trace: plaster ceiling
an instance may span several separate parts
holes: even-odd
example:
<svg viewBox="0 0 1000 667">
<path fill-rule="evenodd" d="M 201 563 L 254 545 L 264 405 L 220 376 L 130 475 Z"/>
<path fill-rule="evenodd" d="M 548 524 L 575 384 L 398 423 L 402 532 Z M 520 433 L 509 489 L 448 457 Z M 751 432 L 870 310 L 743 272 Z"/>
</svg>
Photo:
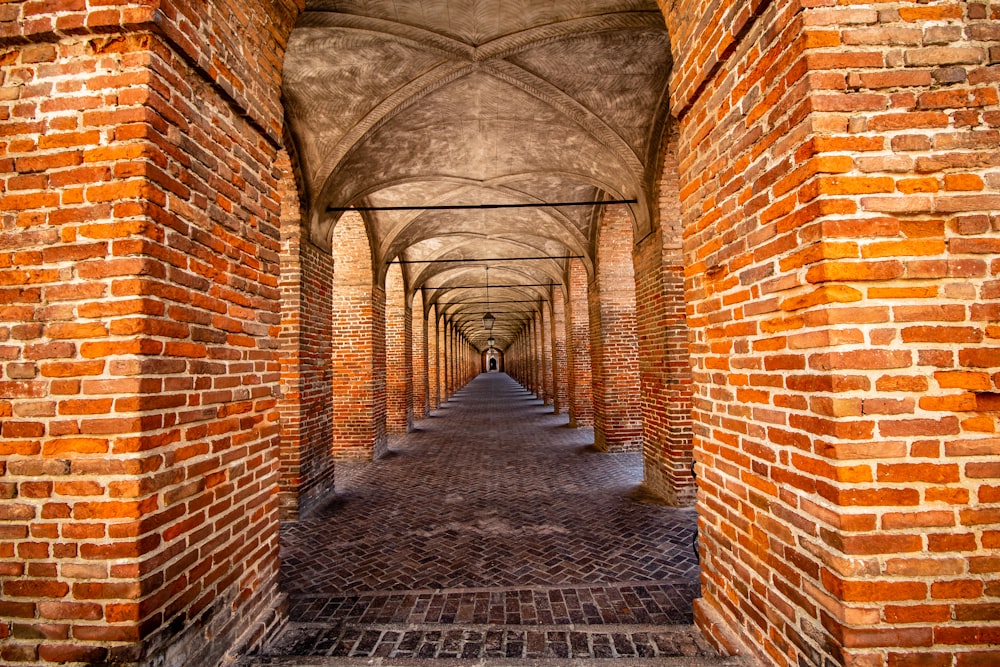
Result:
<svg viewBox="0 0 1000 667">
<path fill-rule="evenodd" d="M 629 199 L 639 234 L 650 224 L 651 181 L 656 170 L 650 156 L 657 154 L 670 64 L 669 40 L 655 0 L 309 0 L 292 34 L 285 60 L 284 91 L 289 129 L 294 141 L 310 211 L 311 239 L 327 248 L 342 208 L 540 203 Z M 380 276 L 390 261 L 401 261 L 409 291 L 424 289 L 424 306 L 435 304 L 455 317 L 475 345 L 486 347 L 481 317 L 486 307 L 486 266 L 490 267 L 489 307 L 498 318 L 495 335 L 501 348 L 509 342 L 528 313 L 559 290 L 570 257 L 580 256 L 590 269 L 595 255 L 595 206 L 363 212 Z M 541 261 L 515 260 L 526 257 L 552 257 Z"/>
</svg>

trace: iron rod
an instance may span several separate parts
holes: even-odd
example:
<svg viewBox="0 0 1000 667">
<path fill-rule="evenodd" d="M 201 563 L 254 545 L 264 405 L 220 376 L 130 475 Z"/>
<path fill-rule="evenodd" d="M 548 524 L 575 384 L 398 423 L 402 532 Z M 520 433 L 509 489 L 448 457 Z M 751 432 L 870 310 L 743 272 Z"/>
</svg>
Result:
<svg viewBox="0 0 1000 667">
<path fill-rule="evenodd" d="M 636 199 L 615 199 L 611 200 L 598 200 L 559 202 L 517 203 L 467 204 L 404 206 L 374 206 L 328 207 L 327 212 L 345 212 L 353 210 L 367 212 L 390 211 L 419 211 L 452 210 L 505 209 L 530 208 L 549 208 L 600 205 L 633 204 L 638 203 Z"/>
</svg>

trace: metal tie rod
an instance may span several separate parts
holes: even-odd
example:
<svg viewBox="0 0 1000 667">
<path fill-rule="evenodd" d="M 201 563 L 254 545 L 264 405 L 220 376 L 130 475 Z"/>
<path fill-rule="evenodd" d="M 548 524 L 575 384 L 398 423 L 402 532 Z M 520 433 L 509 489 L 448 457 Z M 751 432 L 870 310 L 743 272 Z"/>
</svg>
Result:
<svg viewBox="0 0 1000 667">
<path fill-rule="evenodd" d="M 376 206 L 364 207 L 360 206 L 342 207 L 328 207 L 327 212 L 345 212 L 353 210 L 366 212 L 387 211 L 423 211 L 446 210 L 516 209 L 521 208 L 550 208 L 601 205 L 630 204 L 638 204 L 638 199 L 615 199 L 611 200 L 600 200 L 556 202 L 522 203 L 506 203 L 466 204 L 407 206 Z"/>
</svg>

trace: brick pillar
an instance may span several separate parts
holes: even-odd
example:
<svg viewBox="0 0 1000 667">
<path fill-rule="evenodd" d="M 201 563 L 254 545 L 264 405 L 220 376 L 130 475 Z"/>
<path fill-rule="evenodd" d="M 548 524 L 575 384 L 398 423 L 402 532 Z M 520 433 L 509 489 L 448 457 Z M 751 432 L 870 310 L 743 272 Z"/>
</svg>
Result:
<svg viewBox="0 0 1000 667">
<path fill-rule="evenodd" d="M 575 259 L 570 261 L 567 297 L 565 301 L 566 339 L 568 370 L 568 400 L 570 423 L 572 427 L 592 426 L 594 422 L 594 415 L 592 393 L 592 376 L 590 351 L 589 308 L 587 288 L 588 282 L 586 269 L 581 261 Z"/>
<path fill-rule="evenodd" d="M 387 406 L 386 429 L 389 434 L 399 434 L 409 432 L 413 426 L 413 389 L 414 383 L 412 345 L 412 314 L 406 294 L 402 273 L 401 265 L 393 263 L 389 268 L 386 277 L 386 376 Z"/>
<path fill-rule="evenodd" d="M 366 228 L 361 216 L 353 211 L 341 217 L 334 229 L 331 244 L 334 256 L 333 329 L 336 333 L 333 339 L 332 365 L 333 379 L 333 430 L 332 449 L 334 459 L 348 461 L 369 461 L 374 459 L 381 436 L 377 413 L 385 411 L 384 363 L 378 367 L 376 343 L 384 351 L 384 336 L 375 330 L 384 325 L 384 305 L 378 307 Z"/>
<path fill-rule="evenodd" d="M 588 291 L 595 435 L 595 446 L 603 452 L 642 451 L 642 420 L 636 325 L 635 280 L 632 263 L 633 234 L 630 213 L 624 205 L 603 207 L 600 223 L 596 276 Z"/>
<path fill-rule="evenodd" d="M 555 414 L 562 414 L 568 412 L 568 369 L 566 338 L 565 300 L 562 294 L 554 292 L 550 299 L 552 305 L 551 332 L 553 342 L 552 369 L 554 389 L 554 398 L 553 405 Z"/>
<path fill-rule="evenodd" d="M 440 404 L 445 404 L 448 398 L 450 354 L 448 350 L 448 344 L 449 340 L 448 331 L 448 324 L 446 315 L 440 315 L 440 322 Z"/>
<path fill-rule="evenodd" d="M 429 373 L 428 324 L 424 309 L 422 294 L 418 293 L 412 296 L 416 306 L 411 302 L 413 342 L 412 347 L 413 409 L 413 418 L 420 421 L 429 415 Z"/>
<path fill-rule="evenodd" d="M 524 355 L 526 366 L 525 372 L 526 376 L 527 388 L 532 394 L 537 395 L 537 358 L 535 346 L 533 322 L 530 318 L 524 325 Z"/>
<path fill-rule="evenodd" d="M 213 6 L 160 13 L 152 2 L 86 8 L 89 3 L 6 3 L 0 13 L 0 67 L 3 150 L 0 154 L 0 500 L 0 662 L 7 664 L 157 664 L 214 665 L 242 641 L 252 642 L 272 626 L 282 599 L 278 589 L 278 524 L 280 348 L 279 274 L 281 190 L 278 168 L 281 117 L 277 67 L 296 12 L 289 4 L 244 2 L 239 27 Z"/>
<path fill-rule="evenodd" d="M 550 323 L 551 317 L 551 306 L 547 300 L 539 302 L 539 329 L 542 347 L 542 366 L 541 370 L 546 404 L 553 405 L 555 394 L 553 374 L 553 369 L 552 327 Z M 548 316 L 545 315 L 548 310 Z"/>
<path fill-rule="evenodd" d="M 664 146 L 662 177 L 659 184 L 659 225 L 636 246 L 634 254 L 643 430 L 643 455 L 646 487 L 675 505 L 689 505 L 695 501 L 695 488 L 691 470 L 693 451 L 691 428 L 691 375 L 684 298 L 683 263 L 676 155 L 676 134 Z"/>
<path fill-rule="evenodd" d="M 1000 403 L 998 304 L 1000 94 L 996 72 L 999 7 L 996 2 L 876 2 L 861 4 L 752 3 L 672 2 L 668 21 L 676 55 L 671 108 L 680 121 L 680 182 L 695 387 L 693 414 L 699 487 L 704 598 L 696 608 L 700 625 L 713 636 L 729 627 L 768 664 L 880 666 L 989 664 L 997 662 L 996 593 L 1000 588 L 997 408 Z"/>
<path fill-rule="evenodd" d="M 453 331 L 451 323 L 446 316 L 443 322 L 444 350 L 444 368 L 445 368 L 443 401 L 447 402 L 453 393 L 454 377 Z"/>
<path fill-rule="evenodd" d="M 511 376 L 511 377 L 520 382 L 519 373 L 519 360 L 518 339 L 516 335 L 511 343 L 509 350 L 510 352 L 508 360 L 509 367 L 508 372 Z"/>
<path fill-rule="evenodd" d="M 442 348 L 440 344 L 440 319 L 437 313 L 437 305 L 435 304 L 428 314 L 428 319 L 433 318 L 433 324 L 428 321 L 429 346 L 428 355 L 428 372 L 430 385 L 429 390 L 430 410 L 436 410 L 440 407 L 441 397 L 441 378 L 442 366 L 441 362 Z"/>
<path fill-rule="evenodd" d="M 330 363 L 333 331 L 331 326 L 332 306 L 333 257 L 311 243 L 306 227 L 302 223 L 298 194 L 288 153 L 282 150 L 277 165 L 282 174 L 281 269 L 281 399 L 280 504 L 282 520 L 295 520 L 329 494 L 333 489 L 334 461 L 330 454 L 333 424 L 329 407 L 332 401 L 332 376 Z"/>
<path fill-rule="evenodd" d="M 535 372 L 536 392 L 537 397 L 544 403 L 547 397 L 544 379 L 545 356 L 544 353 L 544 341 L 542 333 L 542 321 L 540 310 L 533 313 L 532 317 L 531 326 L 533 336 L 535 361 L 534 368 Z"/>
</svg>

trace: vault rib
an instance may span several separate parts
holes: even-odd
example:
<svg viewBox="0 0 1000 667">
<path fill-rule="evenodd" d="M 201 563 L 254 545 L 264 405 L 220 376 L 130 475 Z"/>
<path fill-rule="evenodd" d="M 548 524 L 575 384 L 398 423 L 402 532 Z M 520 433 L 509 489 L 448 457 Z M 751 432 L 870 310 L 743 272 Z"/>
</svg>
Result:
<svg viewBox="0 0 1000 667">
<path fill-rule="evenodd" d="M 497 38 L 474 49 L 474 59 L 479 61 L 502 60 L 537 47 L 571 37 L 603 32 L 663 27 L 662 16 L 657 12 L 647 12 L 631 11 L 572 19 L 528 29 Z"/>
<path fill-rule="evenodd" d="M 311 11 L 302 14 L 296 27 L 331 28 L 350 29 L 376 33 L 404 42 L 414 47 L 438 52 L 442 55 L 470 62 L 474 60 L 476 48 L 467 44 L 439 33 L 410 25 L 373 17 L 322 11 Z"/>
</svg>

